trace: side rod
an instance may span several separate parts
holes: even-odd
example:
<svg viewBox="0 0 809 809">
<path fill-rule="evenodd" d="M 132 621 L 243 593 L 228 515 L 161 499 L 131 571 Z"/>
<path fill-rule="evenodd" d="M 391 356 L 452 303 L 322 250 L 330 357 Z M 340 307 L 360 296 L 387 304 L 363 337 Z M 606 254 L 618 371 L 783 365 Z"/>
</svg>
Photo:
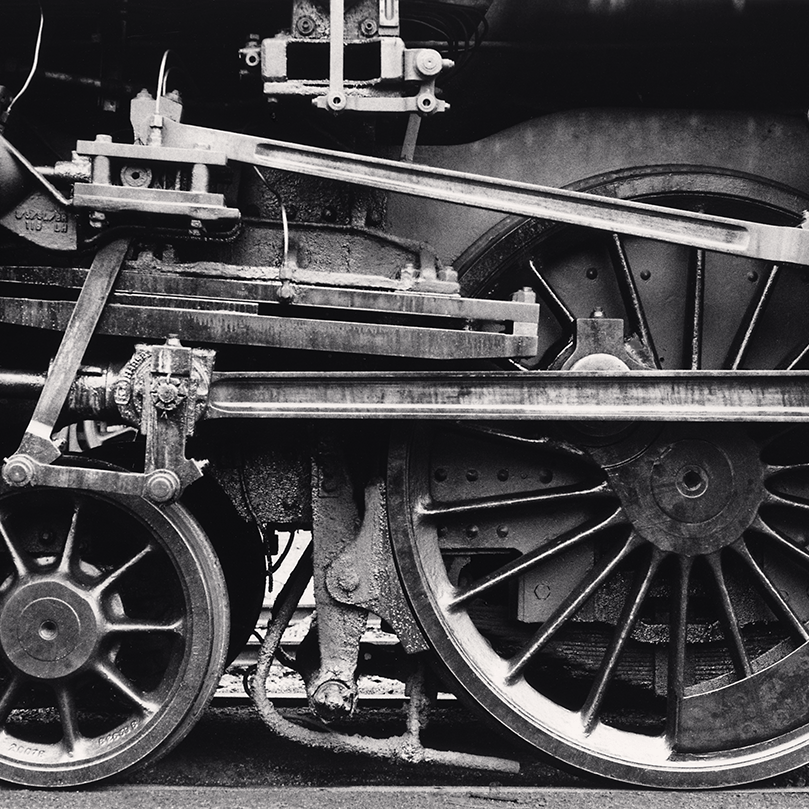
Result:
<svg viewBox="0 0 809 809">
<path fill-rule="evenodd" d="M 747 257 L 782 263 L 809 264 L 809 230 L 755 223 L 531 184 L 300 145 L 182 124 L 164 119 L 164 145 L 192 149 L 202 143 L 235 161 L 467 206 L 545 219 Z"/>
</svg>

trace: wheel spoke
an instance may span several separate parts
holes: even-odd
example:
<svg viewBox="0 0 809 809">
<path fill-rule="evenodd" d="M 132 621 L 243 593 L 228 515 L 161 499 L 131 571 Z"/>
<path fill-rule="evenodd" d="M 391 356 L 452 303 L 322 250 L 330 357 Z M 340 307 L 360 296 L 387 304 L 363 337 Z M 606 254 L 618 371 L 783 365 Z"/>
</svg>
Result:
<svg viewBox="0 0 809 809">
<path fill-rule="evenodd" d="M 606 529 L 622 524 L 625 520 L 622 510 L 618 509 L 604 519 L 590 526 L 566 532 L 542 546 L 522 555 L 480 580 L 475 582 L 457 593 L 448 605 L 448 609 L 455 610 L 491 589 L 522 575 L 543 562 L 585 541 L 593 538 Z"/>
<path fill-rule="evenodd" d="M 11 676 L 0 699 L 0 725 L 4 725 L 14 707 L 15 708 L 17 699 L 23 683 L 23 678 L 17 674 Z"/>
<path fill-rule="evenodd" d="M 506 676 L 507 682 L 512 683 L 520 676 L 525 668 L 567 621 L 575 615 L 610 576 L 621 562 L 644 542 L 634 531 L 613 554 L 607 556 L 591 569 L 590 573 L 575 587 L 536 633 L 524 649 L 509 661 L 509 670 Z"/>
<path fill-rule="evenodd" d="M 803 463 L 799 464 L 783 465 L 764 464 L 762 470 L 763 479 L 766 481 L 779 475 L 791 472 L 800 472 L 800 473 L 809 471 L 809 463 Z"/>
<path fill-rule="evenodd" d="M 68 685 L 63 684 L 53 687 L 56 696 L 63 733 L 63 743 L 69 753 L 74 751 L 82 738 L 78 725 L 78 720 L 74 696 Z"/>
<path fill-rule="evenodd" d="M 609 244 L 610 253 L 619 287 L 628 317 L 631 329 L 635 332 L 652 356 L 655 366 L 659 368 L 660 364 L 651 333 L 621 236 L 616 233 L 612 233 Z"/>
<path fill-rule="evenodd" d="M 530 437 L 507 431 L 499 427 L 493 427 L 485 423 L 469 423 L 457 425 L 453 432 L 461 434 L 472 434 L 476 436 L 484 436 L 508 444 L 526 445 L 549 454 L 573 457 L 585 461 L 592 466 L 592 459 L 587 452 L 568 442 L 546 436 Z"/>
<path fill-rule="evenodd" d="M 782 364 L 777 367 L 781 368 L 784 364 L 786 370 L 797 370 L 809 356 L 809 342 L 795 355 L 789 354 L 787 356 L 792 356 L 791 360 L 782 360 Z"/>
<path fill-rule="evenodd" d="M 570 326 L 574 323 L 575 319 L 571 311 L 547 281 L 542 273 L 537 268 L 533 260 L 529 260 L 528 264 L 536 279 L 536 286 L 538 287 L 539 297 L 544 301 L 548 308 L 557 320 L 563 326 Z"/>
<path fill-rule="evenodd" d="M 66 574 L 70 573 L 76 542 L 77 524 L 80 507 L 78 502 L 74 507 L 70 525 L 61 556 L 59 564 L 59 572 Z"/>
<path fill-rule="evenodd" d="M 802 642 L 809 640 L 809 633 L 800 618 L 794 611 L 752 555 L 743 538 L 732 546 L 734 550 L 745 562 L 755 577 L 757 583 L 761 588 L 766 600 L 773 611 L 780 614 L 785 619 L 791 630 Z"/>
<path fill-rule="evenodd" d="M 691 249 L 690 255 L 686 302 L 686 313 L 688 320 L 686 326 L 685 343 L 688 347 L 685 359 L 685 365 L 693 370 L 701 369 L 702 359 L 702 344 L 705 279 L 705 261 L 706 253 L 704 249 Z"/>
<path fill-rule="evenodd" d="M 646 568 L 639 568 L 635 576 L 632 588 L 626 599 L 621 615 L 596 679 L 590 691 L 581 713 L 585 732 L 590 733 L 599 719 L 601 707 L 608 688 L 612 680 L 618 663 L 626 643 L 631 634 L 656 573 L 664 556 L 658 549 L 653 548 Z"/>
<path fill-rule="evenodd" d="M 8 552 L 18 578 L 22 578 L 30 574 L 32 570 L 32 565 L 23 550 L 19 549 L 6 528 L 2 518 L 0 518 L 0 536 Z"/>
<path fill-rule="evenodd" d="M 185 628 L 185 621 L 181 618 L 171 622 L 147 621 L 133 621 L 129 620 L 113 621 L 108 621 L 104 627 L 105 634 L 161 633 L 168 633 L 182 635 Z"/>
<path fill-rule="evenodd" d="M 792 553 L 805 563 L 809 564 L 809 550 L 795 542 L 765 522 L 759 513 L 749 528 L 760 533 L 774 541 L 781 547 Z"/>
<path fill-rule="evenodd" d="M 805 513 L 809 513 L 809 502 L 800 501 L 790 497 L 776 494 L 768 490 L 765 494 L 762 500 L 762 504 L 767 505 L 780 506 L 796 510 Z"/>
<path fill-rule="evenodd" d="M 720 607 L 720 619 L 737 676 L 741 679 L 751 676 L 753 672 L 741 635 L 735 609 L 732 604 L 725 579 L 719 551 L 705 556 L 712 574 L 719 597 Z"/>
<path fill-rule="evenodd" d="M 772 295 L 776 281 L 780 271 L 779 265 L 775 264 L 769 269 L 765 283 L 759 287 L 757 296 L 753 299 L 746 315 L 745 322 L 741 324 L 724 366 L 732 370 L 737 370 L 741 367 L 749 348 L 754 333 L 759 324 L 765 309 Z"/>
<path fill-rule="evenodd" d="M 693 561 L 692 557 L 678 556 L 677 584 L 671 588 L 670 614 L 670 625 L 667 708 L 667 735 L 671 740 L 677 737 L 680 711 L 685 690 L 685 675 L 686 657 L 688 596 Z"/>
<path fill-rule="evenodd" d="M 442 517 L 466 514 L 472 512 L 483 512 L 512 507 L 532 505 L 536 506 L 549 505 L 555 505 L 567 501 L 574 501 L 615 495 L 607 482 L 602 482 L 597 485 L 585 488 L 578 487 L 553 489 L 541 492 L 517 495 L 506 495 L 483 498 L 469 502 L 444 505 L 434 503 L 420 508 L 420 514 L 425 517 Z"/>
<path fill-rule="evenodd" d="M 95 596 L 98 597 L 115 584 L 126 574 L 156 549 L 155 545 L 150 543 L 121 566 L 111 571 L 98 582 L 94 586 L 93 591 Z"/>
<path fill-rule="evenodd" d="M 96 660 L 94 667 L 95 672 L 117 692 L 144 713 L 153 713 L 160 707 L 155 703 L 147 699 L 145 695 L 133 686 L 112 663 L 102 660 Z"/>
</svg>

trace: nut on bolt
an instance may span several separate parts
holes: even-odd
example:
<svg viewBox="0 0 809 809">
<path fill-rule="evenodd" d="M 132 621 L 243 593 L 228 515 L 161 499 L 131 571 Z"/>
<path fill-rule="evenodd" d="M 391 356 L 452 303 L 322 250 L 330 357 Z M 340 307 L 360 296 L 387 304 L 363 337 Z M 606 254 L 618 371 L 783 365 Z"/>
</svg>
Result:
<svg viewBox="0 0 809 809">
<path fill-rule="evenodd" d="M 4 480 L 10 485 L 20 487 L 33 484 L 36 470 L 35 462 L 26 455 L 17 455 L 9 458 L 3 466 L 2 475 Z"/>
<path fill-rule="evenodd" d="M 531 287 L 526 286 L 512 294 L 512 302 L 531 303 L 536 303 L 536 294 Z"/>
<path fill-rule="evenodd" d="M 150 473 L 147 477 L 144 488 L 144 493 L 147 498 L 153 502 L 158 503 L 167 503 L 173 501 L 179 495 L 181 486 L 179 479 L 175 473 L 170 470 L 162 469 Z"/>
<path fill-rule="evenodd" d="M 314 32 L 316 27 L 315 22 L 310 16 L 302 16 L 297 20 L 296 29 L 299 34 L 303 36 L 309 36 Z"/>
<path fill-rule="evenodd" d="M 371 18 L 364 18 L 360 24 L 360 31 L 363 36 L 370 37 L 376 35 L 378 28 L 377 22 Z"/>
</svg>

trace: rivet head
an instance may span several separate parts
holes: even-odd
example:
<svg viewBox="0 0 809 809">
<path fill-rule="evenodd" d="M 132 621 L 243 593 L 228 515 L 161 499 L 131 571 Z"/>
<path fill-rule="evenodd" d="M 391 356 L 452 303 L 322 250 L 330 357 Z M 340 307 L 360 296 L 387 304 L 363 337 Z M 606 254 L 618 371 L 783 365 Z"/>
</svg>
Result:
<svg viewBox="0 0 809 809">
<path fill-rule="evenodd" d="M 541 469 L 539 472 L 539 479 L 541 483 L 546 484 L 550 483 L 553 479 L 553 472 L 548 469 Z"/>
<path fill-rule="evenodd" d="M 507 525 L 500 525 L 497 529 L 497 535 L 502 538 L 507 537 L 509 533 L 509 529 Z"/>
<path fill-rule="evenodd" d="M 509 479 L 509 470 L 505 469 L 500 469 L 497 474 L 498 481 L 504 482 Z"/>
<path fill-rule="evenodd" d="M 347 592 L 354 592 L 359 587 L 360 581 L 359 576 L 355 570 L 342 570 L 337 577 L 337 582 L 341 589 Z"/>
<path fill-rule="evenodd" d="M 474 469 L 469 469 L 466 474 L 466 477 L 469 482 L 474 482 L 479 479 L 479 475 L 478 471 Z"/>
<path fill-rule="evenodd" d="M 471 539 L 478 537 L 479 533 L 479 528 L 475 525 L 471 525 L 466 528 L 466 536 Z"/>
<path fill-rule="evenodd" d="M 442 482 L 446 480 L 448 476 L 448 472 L 446 468 L 440 467 L 435 470 L 434 475 L 434 479 L 438 482 Z"/>
</svg>

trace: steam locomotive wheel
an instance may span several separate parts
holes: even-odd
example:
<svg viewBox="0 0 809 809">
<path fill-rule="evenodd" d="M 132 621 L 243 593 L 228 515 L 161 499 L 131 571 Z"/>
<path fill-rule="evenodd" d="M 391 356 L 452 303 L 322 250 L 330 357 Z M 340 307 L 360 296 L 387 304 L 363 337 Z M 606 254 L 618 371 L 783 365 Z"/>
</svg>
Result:
<svg viewBox="0 0 809 809">
<path fill-rule="evenodd" d="M 392 444 L 388 471 L 391 536 L 405 591 L 442 667 L 458 691 L 510 731 L 561 761 L 594 773 L 642 785 L 687 788 L 740 784 L 782 773 L 809 761 L 809 440 L 808 428 L 792 425 L 672 423 L 598 422 L 427 425 L 401 431 Z M 624 321 L 624 343 L 603 348 L 614 358 L 670 368 L 801 368 L 809 343 L 809 326 L 799 312 L 808 294 L 805 271 L 543 222 L 510 220 L 466 255 L 467 292 L 498 297 L 530 285 L 545 304 L 544 351 L 525 366 L 564 368 L 576 345 L 576 322 L 597 310 Z M 806 202 L 784 189 L 752 177 L 670 168 L 623 173 L 585 186 L 593 191 L 779 224 L 795 223 Z"/>
<path fill-rule="evenodd" d="M 221 569 L 204 533 L 186 509 L 177 505 L 159 509 L 142 500 L 70 491 L 36 489 L 3 491 L 0 500 L 0 779 L 29 786 L 68 787 L 108 777 L 166 752 L 185 735 L 207 703 L 221 675 L 228 635 L 227 595 Z"/>
</svg>

